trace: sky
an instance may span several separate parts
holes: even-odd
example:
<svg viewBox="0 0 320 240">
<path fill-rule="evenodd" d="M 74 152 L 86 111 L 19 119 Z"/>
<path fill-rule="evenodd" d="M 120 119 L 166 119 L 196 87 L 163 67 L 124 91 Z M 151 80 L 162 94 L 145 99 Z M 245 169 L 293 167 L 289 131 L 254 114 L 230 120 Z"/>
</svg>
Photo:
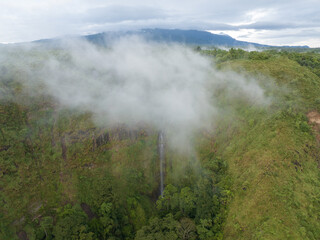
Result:
<svg viewBox="0 0 320 240">
<path fill-rule="evenodd" d="M 226 34 L 239 40 L 271 45 L 307 45 L 311 47 L 320 47 L 320 0 L 218 0 L 186 0 L 182 1 L 172 0 L 153 1 L 139 0 L 46 0 L 0 0 L 0 43 L 25 42 L 40 39 L 58 37 L 69 35 L 86 35 L 106 31 L 129 30 L 137 30 L 143 28 L 165 28 L 194 29 Z"/>
</svg>

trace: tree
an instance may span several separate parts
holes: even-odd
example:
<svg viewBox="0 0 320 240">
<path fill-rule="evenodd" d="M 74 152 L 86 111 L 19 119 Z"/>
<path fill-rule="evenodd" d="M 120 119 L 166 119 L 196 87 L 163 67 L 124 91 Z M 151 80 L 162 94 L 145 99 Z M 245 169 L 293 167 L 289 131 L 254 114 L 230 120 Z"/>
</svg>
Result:
<svg viewBox="0 0 320 240">
<path fill-rule="evenodd" d="M 179 223 L 175 220 L 174 219 L 172 214 L 167 214 L 164 218 L 158 219 L 160 218 L 155 218 L 151 219 L 148 226 L 145 226 L 140 229 L 137 233 L 135 240 L 177 240 L 178 238 L 177 229 L 179 225 Z"/>
<path fill-rule="evenodd" d="M 184 216 L 194 217 L 195 216 L 196 204 L 196 198 L 194 194 L 189 187 L 184 187 L 186 188 L 182 188 L 180 193 L 179 196 L 179 206 L 180 210 Z"/>
<path fill-rule="evenodd" d="M 159 198 L 159 199 L 156 204 L 157 204 L 157 209 L 164 214 L 164 215 L 169 213 L 170 212 L 175 212 L 178 210 L 179 202 L 179 196 L 178 189 L 174 186 L 171 184 L 170 184 L 166 186 L 163 193 L 163 197 Z"/>
<path fill-rule="evenodd" d="M 139 229 L 146 224 L 146 218 L 144 209 L 142 208 L 140 203 L 138 202 L 136 198 L 128 198 L 127 201 L 127 206 L 130 219 L 136 231 L 137 230 Z"/>
<path fill-rule="evenodd" d="M 215 235 L 211 228 L 213 227 L 213 224 L 211 219 L 202 219 L 201 218 L 200 223 L 196 228 L 197 228 L 197 232 L 201 240 L 213 240 Z"/>
<path fill-rule="evenodd" d="M 103 238 L 106 239 L 108 239 L 105 237 L 109 237 L 113 235 L 114 228 L 115 223 L 114 218 L 112 211 L 112 203 L 104 203 L 101 205 L 100 212 L 100 221 L 103 227 Z"/>
<path fill-rule="evenodd" d="M 193 221 L 189 218 L 183 218 L 180 220 L 180 224 L 177 229 L 178 234 L 179 238 L 179 239 L 184 240 L 191 240 L 196 239 L 196 227 Z"/>
<path fill-rule="evenodd" d="M 55 239 L 60 240 L 68 239 L 73 240 L 78 240 L 82 231 L 82 233 L 87 232 L 88 234 L 87 218 L 85 214 L 81 209 L 79 206 L 76 206 L 66 205 L 63 210 L 59 215 L 58 220 L 53 230 L 53 234 L 55 238 Z"/>
</svg>

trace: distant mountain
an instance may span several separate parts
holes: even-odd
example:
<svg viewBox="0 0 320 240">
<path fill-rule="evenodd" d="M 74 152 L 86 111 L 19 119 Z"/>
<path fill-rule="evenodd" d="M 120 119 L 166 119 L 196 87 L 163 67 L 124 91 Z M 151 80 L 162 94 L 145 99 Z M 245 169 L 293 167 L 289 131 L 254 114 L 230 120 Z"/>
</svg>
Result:
<svg viewBox="0 0 320 240">
<path fill-rule="evenodd" d="M 235 47 L 247 47 L 251 46 L 260 48 L 267 47 L 276 47 L 274 46 L 261 44 L 242 41 L 239 41 L 227 35 L 213 34 L 207 31 L 191 30 L 169 29 L 144 29 L 137 31 L 113 32 L 106 32 L 90 35 L 79 37 L 88 41 L 100 45 L 107 45 L 111 42 L 121 37 L 135 35 L 140 36 L 148 40 L 152 40 L 158 42 L 178 43 L 190 45 L 195 45 Z M 60 39 L 45 39 L 43 40 L 34 41 L 37 43 L 41 43 L 57 45 L 60 41 Z M 300 48 L 308 48 L 308 46 L 293 46 Z"/>
<path fill-rule="evenodd" d="M 217 46 L 240 47 L 254 46 L 257 47 L 268 47 L 268 45 L 261 45 L 261 44 L 239 41 L 227 35 L 212 34 L 212 33 L 205 31 L 191 30 L 169 29 L 143 29 L 139 31 L 115 32 L 106 32 L 82 37 L 91 42 L 98 44 L 107 44 L 109 40 L 115 39 L 122 36 L 135 35 L 141 36 L 149 40 L 160 42 L 178 43 L 190 45 L 198 45 Z"/>
</svg>

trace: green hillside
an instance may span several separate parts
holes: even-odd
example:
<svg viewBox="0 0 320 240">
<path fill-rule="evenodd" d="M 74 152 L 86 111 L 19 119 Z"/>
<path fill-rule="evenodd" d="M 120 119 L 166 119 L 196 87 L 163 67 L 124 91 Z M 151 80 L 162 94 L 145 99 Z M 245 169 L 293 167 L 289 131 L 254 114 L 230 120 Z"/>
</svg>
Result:
<svg viewBox="0 0 320 240">
<path fill-rule="evenodd" d="M 166 145 L 166 161 L 165 188 L 163 197 L 159 196 L 159 172 L 158 131 L 147 125 L 131 128 L 120 124 L 112 128 L 103 128 L 95 123 L 91 114 L 64 108 L 47 95 L 36 96 L 21 83 L 22 74 L 18 72 L 11 73 L 1 69 L 0 94 L 0 111 L 0 239 L 183 239 L 320 239 L 320 124 L 315 121 L 320 111 L 320 56 L 316 53 L 276 52 L 277 51 L 251 52 L 232 49 L 228 51 L 218 50 L 206 50 L 199 52 L 213 60 L 221 72 L 235 71 L 246 77 L 256 79 L 265 90 L 268 97 L 268 104 L 253 104 L 242 96 L 226 97 L 224 91 L 211 91 L 219 100 L 219 106 L 224 110 L 210 131 L 199 132 L 192 140 L 196 150 L 186 153 L 178 152 Z"/>
<path fill-rule="evenodd" d="M 239 60 L 223 63 L 223 65 L 241 71 L 245 71 L 258 77 L 262 75 L 274 80 L 278 90 L 272 90 L 277 97 L 266 112 L 258 109 L 243 109 L 242 106 L 236 107 L 237 117 L 229 121 L 241 122 L 241 126 L 233 129 L 228 141 L 225 140 L 224 132 L 216 136 L 219 144 L 221 153 L 229 164 L 229 172 L 234 180 L 232 190 L 234 199 L 230 202 L 228 215 L 224 232 L 225 239 L 319 239 L 320 235 L 319 215 L 320 177 L 318 168 L 320 159 L 319 143 L 315 137 L 317 133 L 312 130 L 312 124 L 308 125 L 307 113 L 311 111 L 319 111 L 320 82 L 319 77 L 306 67 L 302 67 L 297 63 L 284 57 L 276 55 L 265 60 Z"/>
</svg>

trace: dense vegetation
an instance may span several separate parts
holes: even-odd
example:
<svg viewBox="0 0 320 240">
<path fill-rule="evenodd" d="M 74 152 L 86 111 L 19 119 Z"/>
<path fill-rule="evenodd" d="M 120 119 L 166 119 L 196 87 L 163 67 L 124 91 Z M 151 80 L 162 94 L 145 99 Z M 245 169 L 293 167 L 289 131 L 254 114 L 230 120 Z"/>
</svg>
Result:
<svg viewBox="0 0 320 240">
<path fill-rule="evenodd" d="M 317 74 L 319 70 L 318 60 L 319 54 L 313 53 L 279 52 L 274 51 L 256 52 L 245 52 L 240 49 L 232 49 L 228 52 L 223 50 L 205 51 L 203 53 L 216 56 L 220 68 L 227 69 L 232 69 L 255 77 L 264 83 L 268 82 L 276 85 L 264 85 L 273 100 L 271 104 L 266 110 L 258 109 L 253 107 L 244 109 L 242 103 L 232 105 L 236 113 L 228 123 L 225 118 L 220 124 L 218 132 L 215 136 L 221 156 L 229 163 L 229 173 L 234 181 L 232 189 L 233 199 L 230 203 L 228 215 L 224 231 L 226 239 L 319 239 L 320 235 L 319 214 L 320 205 L 319 178 L 319 143 L 316 139 L 319 134 L 319 129 L 308 121 L 307 114 L 312 111 L 320 112 L 320 80 Z M 236 125 L 229 122 L 239 122 Z M 228 129 L 227 133 L 224 129 Z"/>
<path fill-rule="evenodd" d="M 238 96 L 233 99 L 223 97 L 223 92 L 213 92 L 220 100 L 219 105 L 229 114 L 223 114 L 212 131 L 200 133 L 194 138 L 195 153 L 189 155 L 178 153 L 166 146 L 166 185 L 163 197 L 159 197 L 159 170 L 157 141 L 158 132 L 146 126 L 129 129 L 121 125 L 111 129 L 100 128 L 95 125 L 90 114 L 62 108 L 48 96 L 36 96 L 23 91 L 24 86 L 11 75 L 2 69 L 0 92 L 11 98 L 0 98 L 0 239 L 100 239 L 320 239 L 320 174 L 318 166 L 320 153 L 317 128 L 308 121 L 307 114 L 311 111 L 320 112 L 320 54 L 279 51 L 249 52 L 240 49 L 220 50 L 201 50 L 204 55 L 213 56 L 218 68 L 224 71 L 232 70 L 257 79 L 265 89 L 271 100 L 268 106 L 255 105 Z"/>
</svg>

